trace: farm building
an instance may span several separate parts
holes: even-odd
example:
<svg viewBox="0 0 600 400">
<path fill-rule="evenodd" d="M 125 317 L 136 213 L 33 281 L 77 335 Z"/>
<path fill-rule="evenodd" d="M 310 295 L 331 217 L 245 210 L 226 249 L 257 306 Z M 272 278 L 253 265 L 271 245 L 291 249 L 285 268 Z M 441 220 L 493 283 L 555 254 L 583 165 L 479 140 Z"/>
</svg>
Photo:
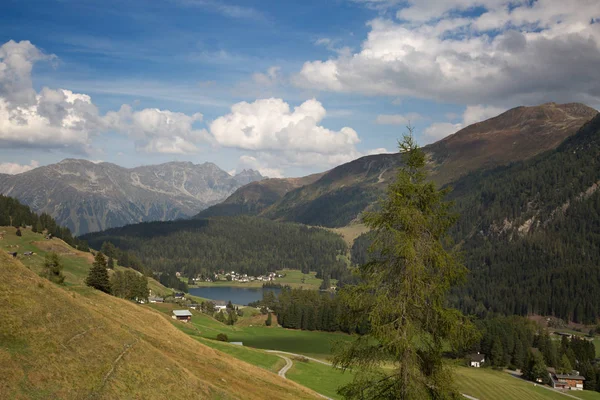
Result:
<svg viewBox="0 0 600 400">
<path fill-rule="evenodd" d="M 172 318 L 175 319 L 182 321 L 187 322 L 191 320 L 192 314 L 189 310 L 173 310 L 172 314 Z"/>
<path fill-rule="evenodd" d="M 552 387 L 555 389 L 583 390 L 583 385 L 585 378 L 581 376 L 575 371 L 571 374 L 558 374 L 551 370 L 549 372 Z"/>
<path fill-rule="evenodd" d="M 150 296 L 148 299 L 149 302 L 152 303 L 162 303 L 164 302 L 164 298 L 155 296 Z"/>
<path fill-rule="evenodd" d="M 477 368 L 480 368 L 485 361 L 485 355 L 481 354 L 478 352 L 479 353 L 469 355 L 469 366 Z"/>
</svg>

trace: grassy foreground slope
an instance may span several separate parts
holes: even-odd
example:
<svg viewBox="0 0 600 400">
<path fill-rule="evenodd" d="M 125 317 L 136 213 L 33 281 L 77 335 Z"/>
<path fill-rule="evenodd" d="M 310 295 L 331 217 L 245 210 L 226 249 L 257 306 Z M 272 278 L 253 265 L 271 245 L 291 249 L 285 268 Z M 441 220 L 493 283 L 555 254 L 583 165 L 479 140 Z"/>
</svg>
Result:
<svg viewBox="0 0 600 400">
<path fill-rule="evenodd" d="M 69 399 L 91 398 L 104 399 L 137 398 L 149 399 L 180 398 L 234 399 L 290 399 L 317 398 L 313 392 L 262 369 L 254 367 L 203 345 L 177 329 L 165 318 L 154 310 L 80 286 L 66 288 L 57 286 L 41 278 L 17 260 L 12 260 L 3 250 L 0 254 L 0 365 L 0 399 L 54 398 Z"/>
</svg>

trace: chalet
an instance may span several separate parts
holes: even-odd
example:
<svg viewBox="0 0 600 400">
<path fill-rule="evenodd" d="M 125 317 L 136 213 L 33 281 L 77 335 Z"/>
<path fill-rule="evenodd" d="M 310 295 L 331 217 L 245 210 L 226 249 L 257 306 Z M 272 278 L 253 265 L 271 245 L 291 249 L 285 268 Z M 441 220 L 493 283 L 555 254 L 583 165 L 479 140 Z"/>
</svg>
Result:
<svg viewBox="0 0 600 400">
<path fill-rule="evenodd" d="M 485 355 L 481 354 L 478 351 L 476 354 L 472 354 L 468 356 L 469 362 L 470 367 L 480 368 L 485 361 Z"/>
<path fill-rule="evenodd" d="M 551 384 L 554 389 L 573 390 L 583 390 L 583 386 L 585 379 L 584 377 L 579 375 L 578 371 L 574 371 L 570 374 L 557 374 L 554 370 L 550 369 L 549 373 Z"/>
<path fill-rule="evenodd" d="M 164 298 L 155 296 L 149 296 L 148 299 L 149 303 L 162 303 L 164 302 Z"/>
<path fill-rule="evenodd" d="M 23 255 L 26 256 L 32 256 L 34 253 L 31 251 L 26 251 L 28 252 L 24 252 Z"/>
<path fill-rule="evenodd" d="M 178 300 L 184 299 L 185 295 L 185 294 L 180 292 L 176 292 L 175 294 L 174 292 L 174 297 L 176 300 L 180 299 Z"/>
<path fill-rule="evenodd" d="M 178 320 L 185 322 L 187 322 L 191 320 L 192 314 L 189 310 L 173 310 L 172 314 L 172 318 Z"/>
</svg>

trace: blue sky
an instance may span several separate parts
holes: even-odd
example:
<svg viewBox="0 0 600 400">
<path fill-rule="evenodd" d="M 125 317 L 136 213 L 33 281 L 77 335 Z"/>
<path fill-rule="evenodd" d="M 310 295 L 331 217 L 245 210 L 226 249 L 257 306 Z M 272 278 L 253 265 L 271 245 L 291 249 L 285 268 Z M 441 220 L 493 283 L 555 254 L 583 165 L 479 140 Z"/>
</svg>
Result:
<svg viewBox="0 0 600 400">
<path fill-rule="evenodd" d="M 492 0 L 409 1 L 379 0 L 290 1 L 134 0 L 126 2 L 108 0 L 4 1 L 0 22 L 0 172 L 15 173 L 70 157 L 111 162 L 128 167 L 177 160 L 199 163 L 211 161 L 228 171 L 255 168 L 270 176 L 296 176 L 324 170 L 363 155 L 393 150 L 409 119 L 421 144 L 431 143 L 467 125 L 494 116 L 510 107 L 547 102 L 581 101 L 597 108 L 599 104 L 600 38 L 600 9 L 594 1 L 578 0 L 578 7 L 568 7 L 555 0 L 527 2 Z"/>
</svg>

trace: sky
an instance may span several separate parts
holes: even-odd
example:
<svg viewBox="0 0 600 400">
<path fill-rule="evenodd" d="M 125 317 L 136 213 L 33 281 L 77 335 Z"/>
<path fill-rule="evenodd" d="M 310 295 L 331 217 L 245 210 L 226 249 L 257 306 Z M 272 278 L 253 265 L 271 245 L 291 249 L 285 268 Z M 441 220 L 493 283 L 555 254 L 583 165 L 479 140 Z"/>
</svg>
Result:
<svg viewBox="0 0 600 400">
<path fill-rule="evenodd" d="M 397 141 L 411 124 L 417 141 L 425 146 L 471 124 L 497 115 L 512 107 L 550 102 L 581 102 L 600 109 L 600 3 L 596 0 L 319 0 L 286 1 L 148 0 L 4 0 L 0 17 L 0 173 L 19 173 L 67 158 L 81 158 L 96 162 L 110 162 L 127 167 L 175 161 L 213 162 L 231 174 L 251 167 L 270 177 L 301 176 L 325 170 L 365 155 L 396 151 Z"/>
</svg>

